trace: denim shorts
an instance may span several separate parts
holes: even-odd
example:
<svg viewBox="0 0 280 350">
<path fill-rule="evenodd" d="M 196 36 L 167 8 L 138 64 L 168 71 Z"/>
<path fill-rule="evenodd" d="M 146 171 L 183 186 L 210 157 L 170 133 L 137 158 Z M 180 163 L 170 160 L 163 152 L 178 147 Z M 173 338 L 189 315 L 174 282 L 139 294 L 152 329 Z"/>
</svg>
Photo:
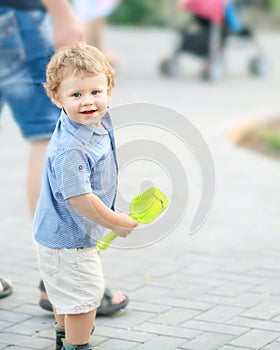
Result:
<svg viewBox="0 0 280 350">
<path fill-rule="evenodd" d="M 77 314 L 86 313 L 95 310 L 99 306 L 104 293 L 104 279 L 98 250 L 96 247 L 82 248 L 73 248 L 69 249 L 65 248 L 57 249 L 47 247 L 35 242 L 37 251 L 38 263 L 41 276 L 44 282 L 49 299 L 56 310 L 57 314 Z"/>
<path fill-rule="evenodd" d="M 60 113 L 59 109 L 53 104 L 46 94 L 42 84 L 45 80 L 45 75 L 46 67 L 54 51 L 51 39 L 52 35 L 52 27 L 49 15 L 43 11 L 22 11 L 0 6 L 0 113 L 4 103 L 8 104 L 13 116 L 21 131 L 24 138 L 33 141 L 47 139 L 51 136 Z"/>
</svg>

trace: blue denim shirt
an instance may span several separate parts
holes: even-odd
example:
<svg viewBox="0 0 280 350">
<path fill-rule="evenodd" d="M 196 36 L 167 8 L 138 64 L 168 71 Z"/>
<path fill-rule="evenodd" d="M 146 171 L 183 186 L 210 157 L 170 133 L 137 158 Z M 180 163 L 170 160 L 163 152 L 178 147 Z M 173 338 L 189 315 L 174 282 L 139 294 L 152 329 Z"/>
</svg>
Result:
<svg viewBox="0 0 280 350">
<path fill-rule="evenodd" d="M 95 246 L 97 241 L 103 234 L 104 228 L 96 223 L 82 216 L 67 200 L 71 197 L 89 193 L 95 193 L 107 207 L 112 208 L 115 199 L 117 183 L 117 166 L 113 130 L 110 116 L 108 111 L 102 120 L 103 127 L 86 126 L 74 122 L 62 111 L 55 130 L 48 147 L 42 186 L 33 223 L 34 238 L 41 244 L 51 248 L 74 248 Z"/>
</svg>

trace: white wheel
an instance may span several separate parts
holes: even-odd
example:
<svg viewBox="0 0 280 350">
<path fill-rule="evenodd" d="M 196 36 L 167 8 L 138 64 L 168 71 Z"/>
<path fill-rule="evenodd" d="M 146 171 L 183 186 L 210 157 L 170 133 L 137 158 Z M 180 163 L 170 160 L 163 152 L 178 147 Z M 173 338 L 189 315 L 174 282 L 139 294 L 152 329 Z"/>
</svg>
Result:
<svg viewBox="0 0 280 350">
<path fill-rule="evenodd" d="M 249 64 L 249 69 L 252 74 L 262 76 L 260 75 L 264 75 L 268 73 L 269 67 L 268 61 L 265 58 L 261 57 L 256 57 L 251 60 Z"/>
<path fill-rule="evenodd" d="M 174 58 L 170 59 L 163 59 L 160 64 L 160 71 L 163 75 L 170 76 L 176 76 L 178 73 L 178 63 L 176 59 Z"/>
<path fill-rule="evenodd" d="M 223 76 L 224 72 L 223 66 L 220 64 L 214 64 L 207 66 L 202 72 L 202 78 L 209 81 L 213 82 L 221 80 Z"/>
</svg>

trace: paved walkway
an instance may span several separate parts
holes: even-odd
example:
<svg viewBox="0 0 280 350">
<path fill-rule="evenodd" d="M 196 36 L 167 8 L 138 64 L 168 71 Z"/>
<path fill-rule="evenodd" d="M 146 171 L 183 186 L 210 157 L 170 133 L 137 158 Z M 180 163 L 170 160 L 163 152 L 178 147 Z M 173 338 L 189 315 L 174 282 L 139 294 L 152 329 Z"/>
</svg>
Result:
<svg viewBox="0 0 280 350">
<path fill-rule="evenodd" d="M 180 349 L 193 350 L 246 350 L 253 349 L 280 350 L 280 290 L 279 189 L 280 167 L 278 162 L 232 145 L 227 141 L 226 134 L 236 123 L 250 120 L 277 117 L 280 109 L 279 100 L 280 69 L 278 65 L 280 50 L 280 43 L 278 34 L 261 35 L 260 39 L 272 63 L 272 73 L 262 79 L 251 78 L 245 70 L 246 60 L 252 48 L 243 47 L 238 54 L 229 48 L 228 55 L 228 74 L 222 82 L 212 85 L 196 80 L 197 64 L 193 59 L 183 59 L 184 72 L 180 78 L 170 80 L 159 76 L 157 69 L 159 60 L 171 51 L 174 38 L 172 32 L 148 29 L 136 30 L 113 29 L 108 32 L 108 41 L 120 54 L 120 67 L 112 105 L 119 105 L 124 103 L 145 102 L 167 106 L 183 114 L 201 131 L 211 150 L 216 168 L 217 184 L 214 208 L 205 224 L 198 233 L 192 236 L 186 234 L 189 227 L 200 189 L 199 174 L 190 152 L 175 143 L 173 150 L 189 170 L 190 180 L 190 209 L 171 235 L 157 243 L 142 249 L 128 251 L 113 249 L 103 252 L 102 257 L 107 285 L 114 289 L 120 289 L 129 295 L 131 302 L 125 312 L 110 318 L 97 318 L 94 343 L 99 350 L 135 349 L 162 350 Z M 0 140 L 1 157 L 0 220 L 1 224 L 0 275 L 12 278 L 14 285 L 14 295 L 0 301 L 0 349 L 29 350 L 54 349 L 53 317 L 38 307 L 38 285 L 39 277 L 31 237 L 31 225 L 25 196 L 25 176 L 28 148 L 11 119 L 9 110 L 5 109 L 2 121 Z M 133 131 L 131 137 L 140 137 Z"/>
</svg>

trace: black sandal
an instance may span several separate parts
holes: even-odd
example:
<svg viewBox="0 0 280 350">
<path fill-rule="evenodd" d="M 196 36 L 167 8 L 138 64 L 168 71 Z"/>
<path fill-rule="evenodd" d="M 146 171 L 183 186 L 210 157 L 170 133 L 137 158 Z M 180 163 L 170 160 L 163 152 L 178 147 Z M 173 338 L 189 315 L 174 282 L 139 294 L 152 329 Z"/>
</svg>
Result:
<svg viewBox="0 0 280 350">
<path fill-rule="evenodd" d="M 105 288 L 104 294 L 102 298 L 100 306 L 97 309 L 97 315 L 102 316 L 108 316 L 114 314 L 114 313 L 119 311 L 127 306 L 129 302 L 129 298 L 125 294 L 125 300 L 121 303 L 117 304 L 113 304 L 112 299 L 112 294 L 110 290 L 111 289 Z M 40 298 L 39 304 L 42 309 L 52 312 L 53 310 L 52 304 L 51 304 L 49 300 L 41 299 Z M 46 290 L 43 282 L 41 279 L 39 286 L 40 291 L 46 293 Z"/>
<path fill-rule="evenodd" d="M 11 293 L 12 295 L 13 290 L 12 286 L 5 280 L 1 278 L 0 279 L 0 284 L 2 284 L 3 288 L 3 289 L 0 293 L 0 298 L 4 298 L 10 295 Z"/>
<path fill-rule="evenodd" d="M 40 298 L 39 303 L 40 307 L 45 310 L 48 311 L 53 312 L 53 307 L 51 303 L 47 298 L 47 300 L 45 299 Z M 39 286 L 39 290 L 44 293 L 46 293 L 45 285 L 44 284 L 43 280 L 41 280 Z"/>
<path fill-rule="evenodd" d="M 129 300 L 128 296 L 125 295 L 125 300 L 121 303 L 117 304 L 113 304 L 112 299 L 112 295 L 111 291 L 107 288 L 105 288 L 104 294 L 100 305 L 97 309 L 97 315 L 103 316 L 107 316 L 119 311 L 127 306 L 129 302 Z"/>
</svg>

